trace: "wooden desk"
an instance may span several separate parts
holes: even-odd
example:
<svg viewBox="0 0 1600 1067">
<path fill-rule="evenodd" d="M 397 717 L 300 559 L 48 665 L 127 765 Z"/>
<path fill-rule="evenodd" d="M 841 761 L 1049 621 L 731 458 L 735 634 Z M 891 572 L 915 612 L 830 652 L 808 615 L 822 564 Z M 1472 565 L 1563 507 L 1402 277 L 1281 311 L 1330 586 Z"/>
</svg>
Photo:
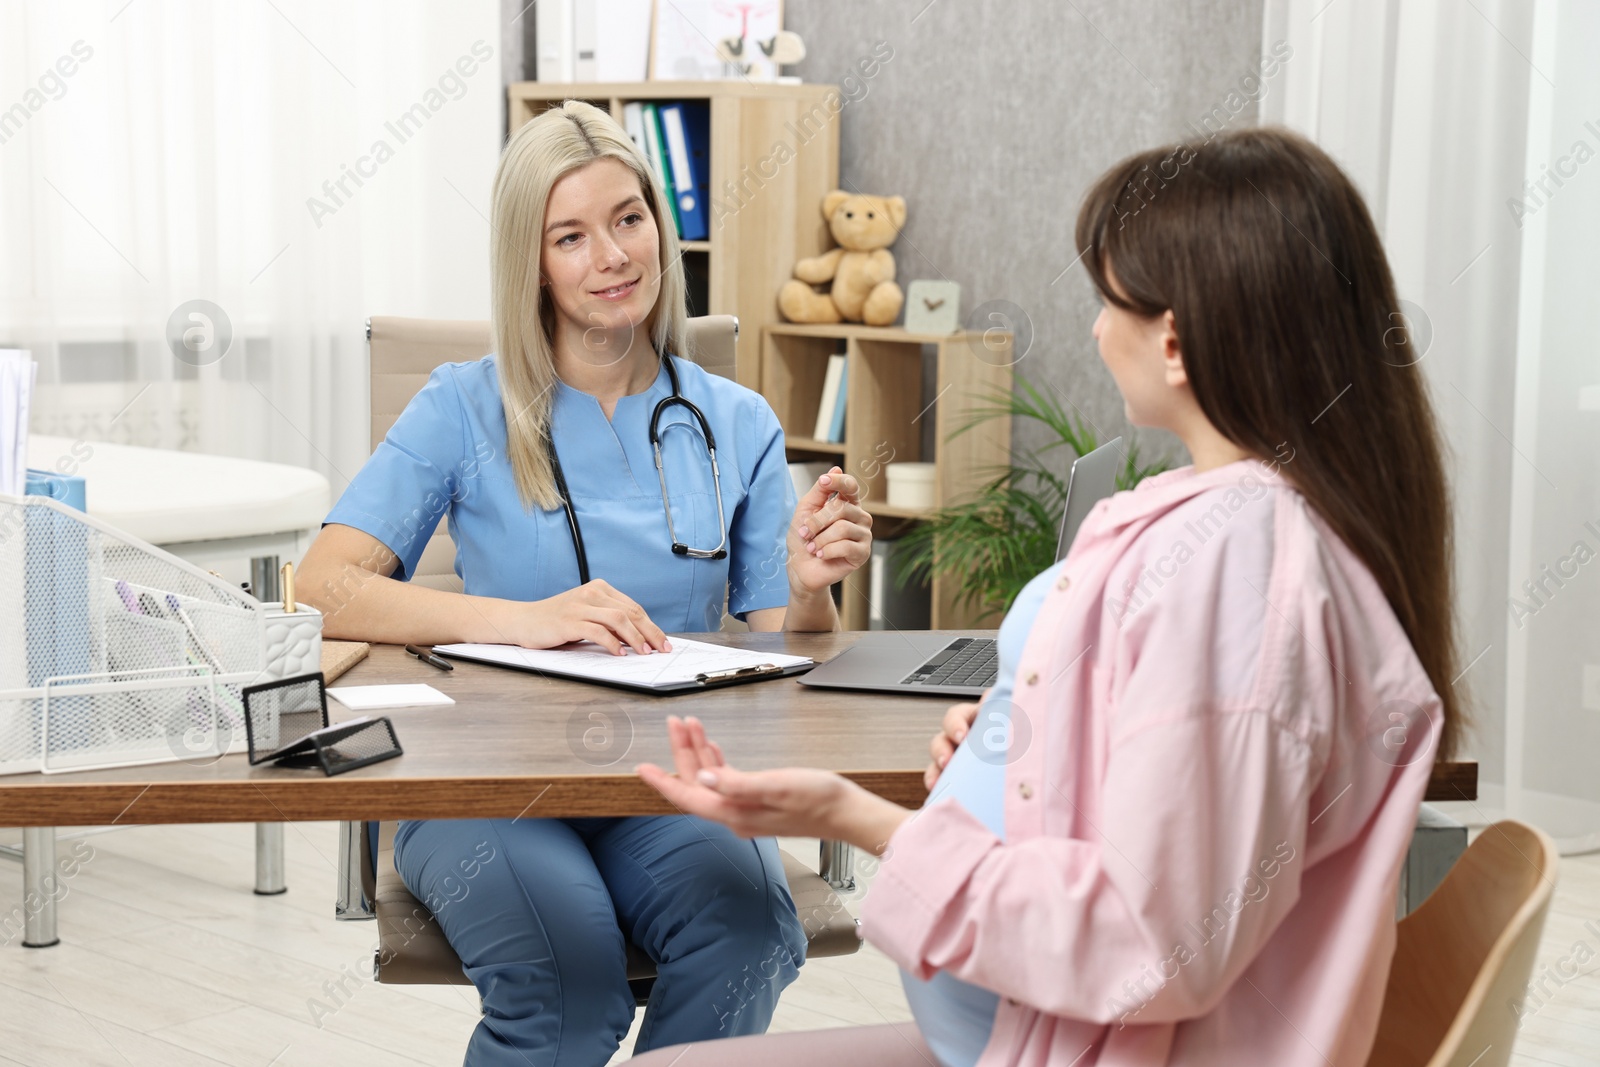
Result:
<svg viewBox="0 0 1600 1067">
<path fill-rule="evenodd" d="M 663 719 L 670 714 L 699 716 L 737 765 L 750 770 L 798 764 L 831 769 L 908 808 L 921 805 L 928 743 L 951 699 L 815 690 L 787 678 L 674 697 L 652 696 L 463 662 L 447 674 L 411 658 L 397 646 L 374 646 L 371 656 L 339 680 L 340 686 L 423 681 L 455 698 L 456 705 L 389 711 L 406 755 L 331 778 L 318 771 L 249 766 L 244 755 L 110 770 L 0 777 L 0 825 L 33 826 L 431 818 L 612 816 L 670 813 L 676 810 L 632 773 L 642 760 L 671 766 Z M 817 634 L 695 634 L 700 639 L 827 658 L 853 643 L 859 633 Z M 1449 764 L 1436 768 L 1427 799 L 1475 799 L 1476 764 Z M 333 720 L 354 716 L 330 700 Z"/>
<path fill-rule="evenodd" d="M 680 696 L 654 696 L 458 661 L 453 672 L 440 672 L 392 646 L 379 645 L 336 685 L 427 682 L 458 701 L 454 706 L 389 710 L 405 755 L 332 778 L 315 771 L 250 766 L 243 755 L 82 773 L 0 776 L 0 825 L 102 825 L 114 823 L 222 822 L 539 816 L 560 817 L 670 813 L 676 810 L 632 772 L 642 760 L 671 766 L 664 721 L 668 714 L 698 715 L 738 764 L 749 769 L 807 764 L 838 770 L 868 788 L 909 806 L 921 804 L 928 741 L 949 702 L 948 698 L 859 694 L 808 689 L 787 678 Z M 778 634 L 694 635 L 699 639 L 828 658 L 853 642 L 857 634 Z M 355 716 L 330 699 L 333 721 Z"/>
</svg>

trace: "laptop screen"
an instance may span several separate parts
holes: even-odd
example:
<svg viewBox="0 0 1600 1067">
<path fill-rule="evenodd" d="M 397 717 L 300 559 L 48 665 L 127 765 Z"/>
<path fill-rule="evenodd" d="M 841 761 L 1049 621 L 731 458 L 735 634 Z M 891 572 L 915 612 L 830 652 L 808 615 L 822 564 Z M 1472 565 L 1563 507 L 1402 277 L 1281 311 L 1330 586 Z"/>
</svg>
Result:
<svg viewBox="0 0 1600 1067">
<path fill-rule="evenodd" d="M 1115 492 L 1116 471 L 1123 458 L 1121 437 L 1117 437 L 1074 461 L 1069 475 L 1067 495 L 1056 551 L 1056 562 L 1065 558 L 1082 522 L 1098 503 Z"/>
</svg>

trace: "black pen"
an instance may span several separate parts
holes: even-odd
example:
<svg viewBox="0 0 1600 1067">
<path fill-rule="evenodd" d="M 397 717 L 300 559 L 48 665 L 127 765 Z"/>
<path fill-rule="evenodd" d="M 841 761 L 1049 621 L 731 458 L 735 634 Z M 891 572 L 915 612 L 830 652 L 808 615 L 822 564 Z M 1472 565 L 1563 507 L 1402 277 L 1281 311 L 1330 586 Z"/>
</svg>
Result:
<svg viewBox="0 0 1600 1067">
<path fill-rule="evenodd" d="M 445 671 L 453 671 L 453 665 L 429 651 L 410 644 L 404 646 L 405 651 L 426 663 L 438 669 Z"/>
</svg>

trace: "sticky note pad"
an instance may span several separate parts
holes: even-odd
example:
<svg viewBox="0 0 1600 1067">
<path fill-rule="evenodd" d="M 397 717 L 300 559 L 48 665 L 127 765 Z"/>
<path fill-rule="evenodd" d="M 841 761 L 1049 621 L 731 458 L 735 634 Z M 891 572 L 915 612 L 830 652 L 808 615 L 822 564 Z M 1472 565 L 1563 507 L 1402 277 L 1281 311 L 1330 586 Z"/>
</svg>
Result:
<svg viewBox="0 0 1600 1067">
<path fill-rule="evenodd" d="M 454 699 L 426 684 L 390 684 L 382 685 L 334 687 L 326 690 L 326 694 L 353 711 L 366 711 L 383 709 L 454 704 Z"/>
</svg>

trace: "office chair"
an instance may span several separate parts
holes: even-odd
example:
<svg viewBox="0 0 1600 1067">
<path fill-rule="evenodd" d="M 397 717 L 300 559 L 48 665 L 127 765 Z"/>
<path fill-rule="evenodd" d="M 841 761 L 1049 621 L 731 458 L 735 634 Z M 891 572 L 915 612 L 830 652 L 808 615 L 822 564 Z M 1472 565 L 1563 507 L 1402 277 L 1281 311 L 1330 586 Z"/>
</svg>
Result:
<svg viewBox="0 0 1600 1067">
<path fill-rule="evenodd" d="M 396 822 L 379 822 L 376 869 L 371 861 L 370 823 L 342 823 L 340 869 L 359 868 L 359 880 L 351 884 L 352 895 L 342 897 L 336 919 L 377 919 L 379 942 L 375 951 L 374 978 L 382 984 L 470 984 L 460 961 L 429 910 L 409 892 L 393 863 L 393 844 Z M 807 959 L 850 954 L 860 949 L 857 923 L 831 885 L 790 854 L 780 850 L 787 880 L 807 941 Z M 656 964 L 630 941 L 626 945 L 626 974 L 640 1005 L 646 1001 Z M 358 892 L 367 904 L 366 911 L 344 909 L 344 901 L 355 901 Z"/>
<path fill-rule="evenodd" d="M 1513 821 L 1502 821 L 1485 828 L 1432 895 L 1398 924 L 1398 940 L 1388 979 L 1376 1041 L 1366 1067 L 1504 1067 L 1509 1063 L 1518 1020 L 1513 1006 L 1521 1007 L 1557 876 L 1558 860 L 1554 843 L 1543 832 Z"/>
<path fill-rule="evenodd" d="M 470 984 L 458 959 L 429 910 L 409 892 L 393 865 L 394 822 L 379 823 L 375 862 L 367 823 L 341 823 L 337 919 L 377 919 L 379 938 L 374 964 L 374 979 L 385 984 Z M 433 370 L 442 363 L 477 359 L 493 351 L 492 333 L 488 322 L 375 317 L 368 322 L 371 394 L 371 443 L 374 449 Z M 815 873 L 789 854 L 782 853 L 787 881 L 808 941 L 808 958 L 850 954 L 860 947 L 857 924 L 836 890 L 853 888 L 850 846 L 841 842 L 821 842 L 822 874 Z M 732 379 L 738 323 L 734 316 L 711 316 L 689 319 L 690 359 L 708 370 Z M 411 581 L 460 593 L 462 585 L 454 570 L 455 548 L 442 521 L 424 550 Z M 639 1003 L 644 1003 L 655 972 L 652 960 L 629 943 L 627 973 Z"/>
</svg>

